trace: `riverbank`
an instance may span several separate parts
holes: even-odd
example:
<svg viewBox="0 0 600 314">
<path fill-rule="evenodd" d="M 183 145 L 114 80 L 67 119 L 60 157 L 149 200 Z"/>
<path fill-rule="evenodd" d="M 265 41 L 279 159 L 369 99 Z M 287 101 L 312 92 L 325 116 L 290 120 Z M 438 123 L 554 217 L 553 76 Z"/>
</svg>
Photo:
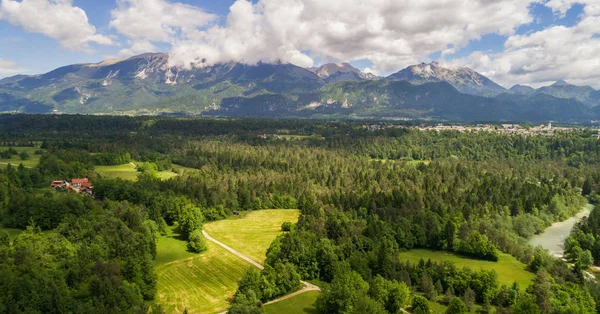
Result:
<svg viewBox="0 0 600 314">
<path fill-rule="evenodd" d="M 573 226 L 584 217 L 588 217 L 594 207 L 595 206 L 589 204 L 584 207 L 584 209 L 576 215 L 562 222 L 558 222 L 545 229 L 543 233 L 533 236 L 529 242 L 533 247 L 541 246 L 555 256 L 559 257 L 563 257 L 564 253 L 564 241 L 568 236 L 572 230 Z"/>
</svg>

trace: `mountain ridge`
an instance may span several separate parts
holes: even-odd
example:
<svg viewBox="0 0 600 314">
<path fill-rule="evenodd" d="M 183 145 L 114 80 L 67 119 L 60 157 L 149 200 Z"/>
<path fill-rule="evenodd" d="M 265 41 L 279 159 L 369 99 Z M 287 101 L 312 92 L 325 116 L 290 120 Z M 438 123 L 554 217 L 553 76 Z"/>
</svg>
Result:
<svg viewBox="0 0 600 314">
<path fill-rule="evenodd" d="M 384 117 L 435 118 L 455 120 L 482 119 L 534 120 L 542 117 L 557 120 L 580 121 L 599 117 L 600 92 L 590 87 L 581 87 L 562 82 L 538 89 L 517 84 L 508 90 L 469 68 L 452 69 L 442 67 L 439 63 L 421 64 L 408 67 L 386 78 L 381 78 L 361 71 L 348 63 L 328 64 L 308 69 L 285 63 L 248 65 L 233 62 L 187 69 L 174 67 L 169 64 L 169 55 L 161 53 L 148 53 L 128 58 L 107 60 L 103 62 L 68 65 L 40 75 L 19 75 L 0 80 L 0 112 L 43 112 L 95 114 L 146 114 L 177 113 L 233 116 L 246 115 L 318 117 Z"/>
</svg>

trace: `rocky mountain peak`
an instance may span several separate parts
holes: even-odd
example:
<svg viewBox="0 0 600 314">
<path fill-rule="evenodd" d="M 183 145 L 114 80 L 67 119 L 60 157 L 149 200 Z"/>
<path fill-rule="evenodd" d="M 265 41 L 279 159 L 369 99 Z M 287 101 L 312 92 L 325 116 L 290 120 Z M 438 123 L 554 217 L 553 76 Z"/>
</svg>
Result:
<svg viewBox="0 0 600 314">
<path fill-rule="evenodd" d="M 569 86 L 573 84 L 570 84 L 563 80 L 560 80 L 556 82 L 551 86 Z"/>
<path fill-rule="evenodd" d="M 439 82 L 446 82 L 448 83 L 463 93 L 478 95 L 497 95 L 507 91 L 503 87 L 497 84 L 488 78 L 468 68 L 461 68 L 455 69 L 443 67 L 437 62 L 423 63 L 411 66 L 399 72 L 389 76 L 390 79 L 405 80 L 418 85 L 426 83 Z"/>
<path fill-rule="evenodd" d="M 365 80 L 376 79 L 377 77 L 370 73 L 365 73 L 348 63 L 343 63 L 339 64 L 333 63 L 328 63 L 318 67 L 314 67 L 309 69 L 309 70 L 328 82 L 351 81 L 360 81 Z"/>
</svg>

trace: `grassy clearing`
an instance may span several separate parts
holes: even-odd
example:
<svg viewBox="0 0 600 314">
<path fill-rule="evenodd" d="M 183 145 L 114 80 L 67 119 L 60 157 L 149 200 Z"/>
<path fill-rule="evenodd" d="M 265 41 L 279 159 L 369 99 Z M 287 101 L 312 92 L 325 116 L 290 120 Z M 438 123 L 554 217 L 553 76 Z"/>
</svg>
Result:
<svg viewBox="0 0 600 314">
<path fill-rule="evenodd" d="M 435 314 L 442 314 L 446 312 L 447 310 L 447 306 L 437 302 L 430 302 L 430 308 L 432 313 Z"/>
<path fill-rule="evenodd" d="M 137 180 L 138 173 L 136 169 L 133 165 L 129 164 L 113 166 L 96 166 L 95 169 L 96 172 L 104 177 L 113 179 L 120 178 L 124 180 L 130 180 L 134 181 Z"/>
<path fill-rule="evenodd" d="M 95 169 L 96 172 L 104 177 L 114 179 L 119 178 L 125 180 L 136 181 L 139 173 L 134 165 L 130 164 L 123 164 L 125 165 L 111 166 L 96 166 Z M 167 180 L 174 177 L 178 176 L 178 174 L 171 171 L 162 171 L 157 173 L 158 177 L 163 180 Z"/>
<path fill-rule="evenodd" d="M 245 212 L 239 216 L 219 221 L 206 224 L 203 228 L 214 238 L 256 261 L 262 263 L 266 258 L 266 252 L 270 245 L 277 236 L 281 234 L 281 227 L 282 223 L 288 221 L 296 223 L 301 212 L 297 210 L 261 210 L 259 211 Z"/>
<path fill-rule="evenodd" d="M 466 267 L 476 270 L 493 270 L 497 271 L 499 283 L 509 285 L 516 281 L 523 290 L 530 285 L 534 277 L 534 274 L 526 270 L 526 265 L 520 262 L 510 255 L 503 253 L 499 253 L 499 262 L 494 262 L 470 259 L 446 252 L 425 250 L 421 249 L 416 249 L 400 253 L 400 260 L 408 260 L 412 263 L 418 263 L 422 258 L 426 261 L 430 259 L 437 262 L 448 261 L 461 268 Z"/>
<path fill-rule="evenodd" d="M 215 244 L 208 242 L 208 251 L 201 254 L 195 254 L 187 252 L 186 241 L 181 240 L 178 235 L 173 232 L 169 235 L 161 238 L 157 246 L 156 270 L 158 277 L 158 291 L 156 295 L 156 302 L 160 303 L 168 313 L 182 313 L 186 308 L 191 313 L 219 313 L 224 311 L 228 308 L 230 300 L 237 289 L 237 284 L 251 265 Z"/>
<path fill-rule="evenodd" d="M 387 159 L 371 158 L 370 160 L 374 162 L 389 163 L 389 162 L 396 163 L 404 163 L 408 165 L 415 166 L 416 166 L 422 163 L 426 165 L 427 165 L 432 162 L 429 160 L 405 160 L 391 159 Z"/>
<path fill-rule="evenodd" d="M 35 155 L 35 151 L 40 150 L 40 147 L 11 147 L 19 153 L 23 152 L 27 152 L 29 156 L 29 160 L 21 160 L 18 155 L 13 156 L 9 159 L 0 159 L 0 166 L 5 167 L 9 164 L 16 166 L 20 165 L 21 163 L 26 167 L 35 167 L 39 162 L 41 155 Z M 9 147 L 2 146 L 0 149 L 3 151 L 8 149 Z"/>
<path fill-rule="evenodd" d="M 314 306 L 317 299 L 321 293 L 320 291 L 310 291 L 305 293 L 304 293 L 283 301 L 269 305 L 264 308 L 266 314 L 277 314 L 281 313 L 292 314 L 309 314 L 316 313 Z"/>
</svg>

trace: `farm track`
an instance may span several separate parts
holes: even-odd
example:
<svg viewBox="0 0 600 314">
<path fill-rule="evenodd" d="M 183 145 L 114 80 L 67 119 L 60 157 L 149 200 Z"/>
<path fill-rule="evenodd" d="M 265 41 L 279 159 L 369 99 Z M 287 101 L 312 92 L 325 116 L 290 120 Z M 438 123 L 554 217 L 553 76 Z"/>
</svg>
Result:
<svg viewBox="0 0 600 314">
<path fill-rule="evenodd" d="M 261 270 L 263 270 L 264 266 L 232 248 L 210 236 L 207 232 L 203 230 L 202 232 L 205 237 L 210 241 L 220 246 L 236 256 L 246 261 Z M 263 305 L 268 305 L 276 303 L 293 297 L 304 293 L 310 291 L 318 291 L 322 290 L 319 287 L 308 282 L 302 281 L 304 288 L 298 291 L 268 302 Z"/>
</svg>

